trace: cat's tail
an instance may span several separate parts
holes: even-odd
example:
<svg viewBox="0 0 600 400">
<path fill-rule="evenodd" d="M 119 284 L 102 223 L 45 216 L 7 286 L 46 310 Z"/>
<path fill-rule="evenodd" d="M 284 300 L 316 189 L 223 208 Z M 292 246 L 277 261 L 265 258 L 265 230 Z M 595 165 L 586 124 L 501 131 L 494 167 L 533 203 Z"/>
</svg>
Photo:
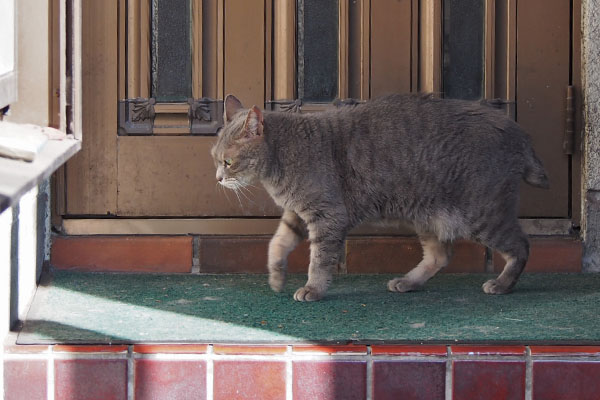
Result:
<svg viewBox="0 0 600 400">
<path fill-rule="evenodd" d="M 530 149 L 527 159 L 525 167 L 524 180 L 529 184 L 536 187 L 547 189 L 549 188 L 549 183 L 547 175 L 542 163 L 534 153 L 533 149 Z"/>
</svg>

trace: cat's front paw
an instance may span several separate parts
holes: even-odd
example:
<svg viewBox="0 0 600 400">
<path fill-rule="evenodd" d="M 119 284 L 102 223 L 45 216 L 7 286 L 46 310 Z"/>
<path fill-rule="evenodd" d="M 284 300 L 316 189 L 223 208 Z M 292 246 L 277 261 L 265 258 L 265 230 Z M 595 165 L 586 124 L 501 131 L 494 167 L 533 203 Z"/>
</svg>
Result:
<svg viewBox="0 0 600 400">
<path fill-rule="evenodd" d="M 512 287 L 508 287 L 505 285 L 500 284 L 497 280 L 493 279 L 491 279 L 484 283 L 482 286 L 484 293 L 489 294 L 505 294 L 510 292 Z"/>
<path fill-rule="evenodd" d="M 294 297 L 295 301 L 317 301 L 323 298 L 325 291 L 319 291 L 315 288 L 310 286 L 305 286 L 300 288 L 295 292 Z"/>
<path fill-rule="evenodd" d="M 271 272 L 269 275 L 269 284 L 272 290 L 276 292 L 281 292 L 283 289 L 285 285 L 286 278 L 284 273 L 278 272 Z"/>
<path fill-rule="evenodd" d="M 387 286 L 389 291 L 395 292 L 399 292 L 403 293 L 406 292 L 413 291 L 420 288 L 420 286 L 414 282 L 406 278 L 396 278 L 389 281 Z"/>
</svg>

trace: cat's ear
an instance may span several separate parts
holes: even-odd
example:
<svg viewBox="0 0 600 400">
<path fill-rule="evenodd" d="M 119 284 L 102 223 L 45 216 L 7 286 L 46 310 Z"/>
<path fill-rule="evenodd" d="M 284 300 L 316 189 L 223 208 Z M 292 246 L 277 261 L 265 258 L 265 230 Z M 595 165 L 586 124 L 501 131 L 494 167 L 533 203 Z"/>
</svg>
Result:
<svg viewBox="0 0 600 400">
<path fill-rule="evenodd" d="M 226 96 L 224 103 L 224 116 L 223 114 L 224 123 L 226 124 L 230 122 L 235 114 L 243 107 L 241 102 L 233 95 L 230 94 Z"/>
<path fill-rule="evenodd" d="M 253 106 L 248 112 L 245 123 L 244 128 L 244 138 L 249 139 L 256 138 L 262 136 L 263 134 L 264 123 L 262 111 L 256 106 Z"/>
</svg>

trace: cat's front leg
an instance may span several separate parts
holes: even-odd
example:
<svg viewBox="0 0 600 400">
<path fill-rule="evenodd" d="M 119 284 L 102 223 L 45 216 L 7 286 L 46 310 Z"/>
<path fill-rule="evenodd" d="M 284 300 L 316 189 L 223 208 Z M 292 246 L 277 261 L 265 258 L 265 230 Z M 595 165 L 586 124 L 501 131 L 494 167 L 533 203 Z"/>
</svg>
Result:
<svg viewBox="0 0 600 400">
<path fill-rule="evenodd" d="M 321 299 L 325 294 L 332 278 L 332 274 L 336 268 L 340 260 L 347 230 L 343 220 L 333 218 L 330 220 L 320 220 L 308 223 L 310 246 L 310 261 L 308 275 L 308 280 L 305 286 L 298 289 L 294 295 L 294 299 L 298 301 L 316 301 Z"/>
<path fill-rule="evenodd" d="M 293 211 L 285 210 L 282 215 L 279 226 L 269 245 L 268 254 L 269 286 L 274 290 L 278 292 L 282 290 L 285 284 L 287 265 L 287 258 L 300 241 L 307 236 L 306 229 L 302 220 Z"/>
</svg>

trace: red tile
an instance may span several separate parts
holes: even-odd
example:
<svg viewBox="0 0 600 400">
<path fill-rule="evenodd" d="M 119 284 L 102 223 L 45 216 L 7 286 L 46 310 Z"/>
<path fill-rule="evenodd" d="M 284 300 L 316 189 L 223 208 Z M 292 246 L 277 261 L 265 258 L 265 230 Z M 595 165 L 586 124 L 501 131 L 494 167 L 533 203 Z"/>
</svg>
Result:
<svg viewBox="0 0 600 400">
<path fill-rule="evenodd" d="M 127 353 L 129 347 L 125 345 L 108 345 L 104 346 L 86 345 L 56 345 L 52 347 L 54 352 L 84 353 Z"/>
<path fill-rule="evenodd" d="M 440 400 L 445 398 L 445 381 L 446 363 L 443 361 L 374 361 L 373 366 L 373 386 L 374 400 L 389 400 L 404 399 L 408 400 L 417 399 Z"/>
<path fill-rule="evenodd" d="M 216 354 L 246 355 L 257 355 L 280 354 L 284 354 L 287 350 L 287 346 L 262 346 L 258 345 L 254 346 L 234 345 L 213 345 L 213 352 Z"/>
<path fill-rule="evenodd" d="M 208 345 L 204 344 L 158 344 L 154 345 L 150 344 L 148 345 L 135 345 L 133 348 L 133 352 L 141 354 L 202 354 L 207 353 Z"/>
<path fill-rule="evenodd" d="M 583 400 L 596 400 L 600 398 L 600 362 L 543 361 L 534 361 L 533 366 L 533 399 L 556 400 L 568 400 L 572 399 Z"/>
<path fill-rule="evenodd" d="M 309 241 L 302 241 L 297 247 L 297 248 L 292 251 L 288 257 L 288 272 L 293 273 L 307 273 L 309 264 L 310 254 Z"/>
<path fill-rule="evenodd" d="M 451 349 L 452 354 L 461 355 L 497 355 L 524 356 L 526 352 L 525 346 L 452 346 Z"/>
<path fill-rule="evenodd" d="M 268 236 L 250 237 L 245 236 L 221 237 L 201 237 L 200 242 L 201 271 L 209 273 L 267 273 L 267 266 L 268 246 L 272 237 Z M 299 244 L 295 250 L 288 256 L 288 271 L 292 273 L 306 272 L 308 268 L 309 256 L 309 245 L 306 241 Z"/>
<path fill-rule="evenodd" d="M 600 356 L 600 346 L 530 346 L 531 356 L 556 356 L 573 355 L 596 356 Z"/>
<path fill-rule="evenodd" d="M 359 400 L 366 399 L 366 362 L 344 361 L 297 361 L 293 363 L 293 395 L 295 400 L 334 400 L 338 399 L 351 400 Z"/>
<path fill-rule="evenodd" d="M 416 237 L 372 237 L 370 238 L 349 238 L 347 241 L 347 247 L 346 264 L 348 273 L 406 273 L 416 266 L 422 260 L 422 248 Z"/>
<path fill-rule="evenodd" d="M 72 269 L 92 271 L 111 271 L 122 272 L 127 271 L 184 273 L 191 272 L 192 258 L 192 238 L 185 236 L 74 236 L 67 237 L 54 236 L 52 241 L 51 258 L 51 264 L 55 267 L 61 269 Z"/>
<path fill-rule="evenodd" d="M 486 258 L 486 248 L 480 244 L 464 240 L 458 240 L 453 245 L 453 254 L 448 266 L 442 270 L 442 272 L 451 273 L 472 273 L 485 272 Z"/>
<path fill-rule="evenodd" d="M 206 363 L 203 361 L 196 361 L 180 360 L 174 361 L 143 359 L 137 359 L 135 362 L 135 400 L 190 399 L 206 399 Z"/>
<path fill-rule="evenodd" d="M 393 355 L 416 356 L 447 356 L 447 350 L 446 346 L 424 345 L 411 346 L 405 345 L 373 345 L 371 348 L 371 354 L 376 355 Z"/>
<path fill-rule="evenodd" d="M 373 237 L 369 238 L 349 238 L 347 246 L 347 263 L 348 273 L 406 273 L 416 266 L 422 259 L 422 247 L 416 237 Z M 460 272 L 485 272 L 486 250 L 484 246 L 468 241 L 460 240 L 453 244 L 453 255 L 449 265 L 442 271 L 455 273 Z"/>
<path fill-rule="evenodd" d="M 55 360 L 55 399 L 65 400 L 72 399 L 77 400 L 81 399 L 92 400 L 123 400 L 127 399 L 127 360 L 84 359 L 76 359 L 72 360 Z"/>
<path fill-rule="evenodd" d="M 530 238 L 530 255 L 524 272 L 581 272 L 583 246 L 581 241 L 568 238 Z M 502 270 L 505 263 L 503 258 L 495 251 L 493 258 L 494 269 L 498 272 Z"/>
<path fill-rule="evenodd" d="M 47 362 L 44 360 L 8 360 L 4 362 L 4 400 L 43 399 L 47 399 Z"/>
<path fill-rule="evenodd" d="M 244 399 L 276 400 L 285 399 L 286 393 L 286 368 L 284 362 L 270 361 L 230 361 L 216 360 L 214 363 L 214 381 L 213 386 L 214 396 L 214 400 L 231 400 Z"/>
<path fill-rule="evenodd" d="M 293 346 L 293 353 L 308 353 L 331 354 L 362 354 L 367 355 L 367 345 L 358 345 L 350 344 L 348 345 L 297 345 Z"/>
<path fill-rule="evenodd" d="M 210 273 L 267 273 L 267 258 L 268 244 L 270 239 L 266 237 L 202 237 L 199 242 L 200 259 L 200 268 L 201 272 Z"/>
<path fill-rule="evenodd" d="M 525 362 L 515 361 L 461 361 L 453 361 L 453 383 L 454 399 L 461 399 L 502 400 L 525 399 Z"/>
</svg>

